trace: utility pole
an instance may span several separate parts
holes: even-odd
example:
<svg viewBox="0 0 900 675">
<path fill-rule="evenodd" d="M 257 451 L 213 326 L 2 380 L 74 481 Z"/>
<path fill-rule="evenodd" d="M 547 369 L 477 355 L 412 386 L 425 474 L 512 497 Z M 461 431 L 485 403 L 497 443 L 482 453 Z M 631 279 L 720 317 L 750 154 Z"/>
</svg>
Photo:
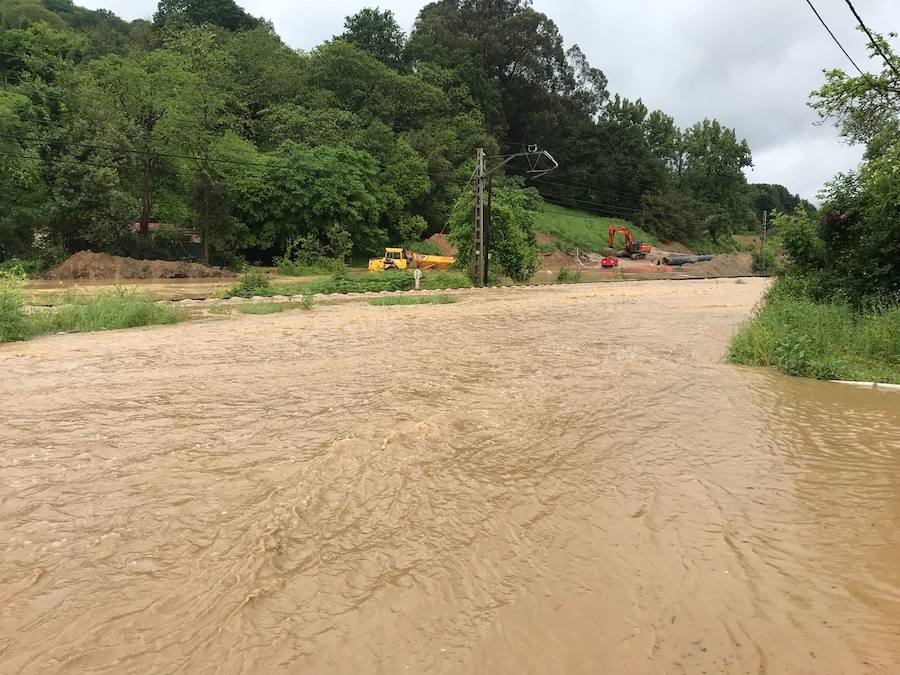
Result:
<svg viewBox="0 0 900 675">
<path fill-rule="evenodd" d="M 761 259 L 763 267 L 763 273 L 764 277 L 767 274 L 765 249 L 767 238 L 767 210 L 764 210 L 763 215 L 763 236 L 761 254 Z"/>
<path fill-rule="evenodd" d="M 475 182 L 475 228 L 474 251 L 474 279 L 476 286 L 480 287 L 484 285 L 484 271 L 486 267 L 483 260 L 484 256 L 484 175 L 485 171 L 484 148 L 477 148 L 476 153 Z"/>
<path fill-rule="evenodd" d="M 493 175 L 488 173 L 487 184 L 487 194 L 485 214 L 483 226 L 483 257 L 484 261 L 483 270 L 483 279 L 482 284 L 487 287 L 489 283 L 490 244 L 492 209 L 492 185 Z"/>
<path fill-rule="evenodd" d="M 476 286 L 483 287 L 488 285 L 492 187 L 492 175 L 513 159 L 523 157 L 528 158 L 530 168 L 527 174 L 534 179 L 557 169 L 560 164 L 545 150 L 540 150 L 537 145 L 529 145 L 524 151 L 492 158 L 500 160 L 487 172 L 484 148 L 476 148 L 475 183 L 475 221 L 473 267 L 473 278 Z M 541 168 L 537 165 L 542 159 L 549 160 L 551 167 Z M 485 178 L 488 183 L 487 207 L 485 209 Z"/>
</svg>

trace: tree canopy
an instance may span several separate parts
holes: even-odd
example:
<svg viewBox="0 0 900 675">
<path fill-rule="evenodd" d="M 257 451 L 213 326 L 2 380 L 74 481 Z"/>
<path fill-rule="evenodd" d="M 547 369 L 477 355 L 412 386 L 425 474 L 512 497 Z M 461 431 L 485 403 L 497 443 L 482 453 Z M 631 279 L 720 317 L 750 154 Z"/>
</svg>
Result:
<svg viewBox="0 0 900 675">
<path fill-rule="evenodd" d="M 381 245 L 440 231 L 465 198 L 477 146 L 493 159 L 535 144 L 552 152 L 561 166 L 552 176 L 504 185 L 508 194 L 528 187 L 549 202 L 566 204 L 608 215 L 630 218 L 651 207 L 656 217 L 690 204 L 690 226 L 660 225 L 674 237 L 703 236 L 753 224 L 760 207 L 786 209 L 797 201 L 784 187 L 748 188 L 742 172 L 752 161 L 749 147 L 732 129 L 711 119 L 681 131 L 669 114 L 610 92 L 610 82 L 577 45 L 567 45 L 553 20 L 524 0 L 439 0 L 423 7 L 408 37 L 389 10 L 368 7 L 346 18 L 343 33 L 305 53 L 287 46 L 268 23 L 251 15 L 232 0 L 161 0 L 152 21 L 124 22 L 107 11 L 90 11 L 65 0 L 11 0 L 0 8 L 0 144 L 7 159 L 0 172 L 0 256 L 58 256 L 84 247 L 143 255 L 161 255 L 148 224 L 157 221 L 195 230 L 203 240 L 202 258 L 221 263 L 271 259 L 297 243 L 341 256 L 370 254 Z M 523 214 L 509 194 L 495 202 L 495 214 Z M 523 160 L 506 165 L 505 173 L 527 177 L 528 164 Z M 847 130 L 864 135 L 864 123 L 855 117 Z"/>
</svg>

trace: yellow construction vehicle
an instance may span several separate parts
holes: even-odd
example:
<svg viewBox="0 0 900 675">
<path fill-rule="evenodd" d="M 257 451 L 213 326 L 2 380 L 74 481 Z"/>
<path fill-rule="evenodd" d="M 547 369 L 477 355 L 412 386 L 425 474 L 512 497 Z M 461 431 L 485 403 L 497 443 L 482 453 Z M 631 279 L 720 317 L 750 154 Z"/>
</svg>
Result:
<svg viewBox="0 0 900 675">
<path fill-rule="evenodd" d="M 448 256 L 440 256 L 419 254 L 402 248 L 386 248 L 384 256 L 380 258 L 369 259 L 368 271 L 382 271 L 394 269 L 404 270 L 409 269 L 436 270 L 447 270 L 455 263 L 456 258 Z"/>
</svg>

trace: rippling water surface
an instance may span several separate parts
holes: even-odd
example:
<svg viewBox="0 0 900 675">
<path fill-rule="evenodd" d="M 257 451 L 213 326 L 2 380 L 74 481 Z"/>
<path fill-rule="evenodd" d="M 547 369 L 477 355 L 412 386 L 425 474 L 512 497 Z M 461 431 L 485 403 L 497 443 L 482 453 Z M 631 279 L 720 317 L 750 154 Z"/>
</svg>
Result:
<svg viewBox="0 0 900 675">
<path fill-rule="evenodd" d="M 759 297 L 763 284 L 721 280 L 499 290 L 467 295 L 457 305 L 385 308 L 354 305 L 113 333 L 60 336 L 0 348 L 0 671 L 9 672 L 606 673 L 900 672 L 900 395 L 800 380 L 722 364 L 727 337 Z"/>
</svg>

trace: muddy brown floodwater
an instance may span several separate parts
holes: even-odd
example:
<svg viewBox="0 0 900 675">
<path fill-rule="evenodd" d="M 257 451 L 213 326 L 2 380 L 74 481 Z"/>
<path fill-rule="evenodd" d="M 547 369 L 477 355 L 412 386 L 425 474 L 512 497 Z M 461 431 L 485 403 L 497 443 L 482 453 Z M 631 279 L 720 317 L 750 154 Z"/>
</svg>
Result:
<svg viewBox="0 0 900 675">
<path fill-rule="evenodd" d="M 381 308 L 358 304 L 121 332 L 58 336 L 0 347 L 0 552 L 0 668 L 3 672 L 190 673 L 896 673 L 900 668 L 900 395 L 790 378 L 723 364 L 727 337 L 761 295 L 763 282 L 722 280 L 565 286 L 468 293 L 455 305 Z"/>
</svg>

